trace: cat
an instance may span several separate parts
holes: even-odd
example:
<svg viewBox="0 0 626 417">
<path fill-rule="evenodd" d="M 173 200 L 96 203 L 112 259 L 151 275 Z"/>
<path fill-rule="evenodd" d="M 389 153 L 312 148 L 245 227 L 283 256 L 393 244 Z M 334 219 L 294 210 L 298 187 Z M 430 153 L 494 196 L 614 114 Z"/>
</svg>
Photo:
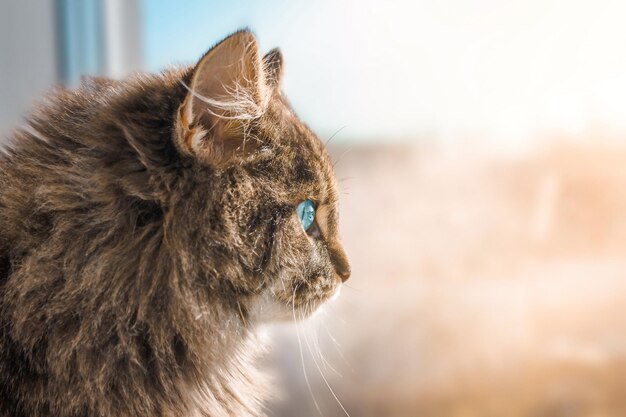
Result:
<svg viewBox="0 0 626 417">
<path fill-rule="evenodd" d="M 338 236 L 338 188 L 329 156 L 319 138 L 299 120 L 280 90 L 284 58 L 277 48 L 261 57 L 255 35 L 242 29 L 215 45 L 192 67 L 167 70 L 160 75 L 138 74 L 125 80 L 87 79 L 74 91 L 58 88 L 30 115 L 24 128 L 17 129 L 0 154 L 0 417 L 101 417 L 260 416 L 269 386 L 253 366 L 259 346 L 255 331 L 262 323 L 307 316 L 335 294 L 350 275 L 350 266 Z M 302 214 L 303 203 L 310 218 Z"/>
</svg>

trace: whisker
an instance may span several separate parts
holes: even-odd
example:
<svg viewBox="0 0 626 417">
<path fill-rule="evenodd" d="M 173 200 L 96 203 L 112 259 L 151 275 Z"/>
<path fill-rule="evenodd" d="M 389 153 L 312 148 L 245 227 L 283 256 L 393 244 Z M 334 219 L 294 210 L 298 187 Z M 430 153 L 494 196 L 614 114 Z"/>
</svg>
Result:
<svg viewBox="0 0 626 417">
<path fill-rule="evenodd" d="M 353 366 L 352 365 L 348 360 L 343 353 L 341 349 L 341 345 L 339 343 L 331 333 L 326 323 L 322 323 L 329 337 L 333 343 L 337 352 L 346 365 L 350 368 L 351 373 L 356 373 Z"/>
<path fill-rule="evenodd" d="M 326 362 L 324 358 L 323 357 L 322 352 L 319 346 L 319 332 L 316 330 L 320 327 L 318 326 L 308 326 L 308 329 L 309 328 L 313 327 L 313 331 L 316 337 L 313 338 L 313 344 L 318 356 L 318 357 L 322 363 Z M 318 307 L 319 306 L 315 304 L 317 303 L 313 303 L 307 306 L 307 312 L 306 317 L 310 316 Z"/>
<path fill-rule="evenodd" d="M 345 408 L 339 399 L 329 383 L 317 361 L 312 351 L 311 346 L 308 340 L 306 333 L 304 335 L 304 339 L 307 346 L 310 354 L 317 369 L 325 384 L 336 401 L 343 411 L 347 417 L 350 417 L 350 415 Z"/>
<path fill-rule="evenodd" d="M 320 346 L 319 340 L 320 336 L 319 327 L 318 325 L 316 328 L 316 338 L 314 339 L 315 343 L 315 346 L 319 353 L 320 360 L 321 360 L 325 370 L 329 369 L 337 375 L 343 379 L 343 375 L 335 369 L 332 365 L 325 357 Z M 323 319 L 319 321 L 323 323 Z"/>
<path fill-rule="evenodd" d="M 296 318 L 295 303 L 295 297 L 297 289 L 299 284 L 294 287 L 292 302 L 292 310 L 294 323 L 296 327 L 296 331 L 300 353 L 301 362 L 303 373 L 307 387 L 313 401 L 318 412 L 321 417 L 323 417 L 323 414 L 316 400 L 311 387 L 305 365 L 304 357 L 301 339 L 300 334 L 300 328 L 298 322 Z"/>
<path fill-rule="evenodd" d="M 319 334 L 318 330 L 319 326 L 315 326 L 313 330 L 313 334 L 312 337 L 313 341 L 313 345 L 316 351 L 317 351 L 317 355 L 323 365 L 326 362 L 323 356 L 319 343 Z M 310 309 L 313 310 L 315 309 Z"/>
<path fill-rule="evenodd" d="M 347 149 L 346 149 L 332 165 L 333 169 L 335 169 L 338 164 L 353 148 L 351 147 Z"/>
<path fill-rule="evenodd" d="M 362 292 L 362 290 L 352 286 L 349 284 L 344 283 L 343 285 L 350 289 L 358 292 Z"/>
<path fill-rule="evenodd" d="M 325 143 L 324 145 L 325 147 L 328 146 L 328 145 L 334 137 L 344 129 L 348 126 L 346 125 L 344 125 L 334 132 L 330 137 Z"/>
<path fill-rule="evenodd" d="M 327 308 L 328 308 L 336 313 L 335 316 L 335 321 L 339 321 L 341 323 L 345 325 L 349 325 L 348 321 L 344 318 L 343 319 L 339 313 L 338 315 L 338 312 L 335 307 L 329 304 L 328 303 Z"/>
</svg>

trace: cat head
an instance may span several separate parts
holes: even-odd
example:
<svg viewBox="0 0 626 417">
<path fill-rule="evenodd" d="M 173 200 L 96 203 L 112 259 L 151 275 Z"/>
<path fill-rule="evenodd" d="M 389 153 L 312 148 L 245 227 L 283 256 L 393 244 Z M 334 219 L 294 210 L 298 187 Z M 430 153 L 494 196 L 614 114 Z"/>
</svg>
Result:
<svg viewBox="0 0 626 417">
<path fill-rule="evenodd" d="M 178 109 L 173 130 L 173 140 L 186 168 L 187 180 L 177 198 L 169 204 L 171 232 L 184 250 L 184 265 L 208 278 L 206 284 L 228 296 L 251 317 L 262 321 L 308 315 L 339 291 L 341 285 L 350 275 L 350 267 L 338 236 L 338 189 L 330 158 L 318 137 L 297 117 L 280 90 L 283 62 L 281 52 L 277 48 L 262 57 L 254 34 L 241 30 L 227 38 L 208 51 L 182 80 L 187 92 Z"/>
</svg>

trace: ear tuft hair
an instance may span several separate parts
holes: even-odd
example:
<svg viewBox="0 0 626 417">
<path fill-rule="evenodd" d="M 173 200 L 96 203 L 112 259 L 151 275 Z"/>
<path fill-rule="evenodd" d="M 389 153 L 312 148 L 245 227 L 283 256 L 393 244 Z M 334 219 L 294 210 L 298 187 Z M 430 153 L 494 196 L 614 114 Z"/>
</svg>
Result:
<svg viewBox="0 0 626 417">
<path fill-rule="evenodd" d="M 275 88 L 279 87 L 281 83 L 283 70 L 283 57 L 281 52 L 279 48 L 274 48 L 266 54 L 263 58 L 263 66 L 267 81 L 267 84 L 272 87 Z"/>
<path fill-rule="evenodd" d="M 190 91 L 180 109 L 178 117 L 179 145 L 183 150 L 208 162 L 218 164 L 226 161 L 246 146 L 246 132 L 250 122 L 259 118 L 264 112 L 269 96 L 263 62 L 260 57 L 257 40 L 250 31 L 242 30 L 228 37 L 207 52 L 199 61 L 194 70 L 190 85 L 185 87 Z"/>
</svg>

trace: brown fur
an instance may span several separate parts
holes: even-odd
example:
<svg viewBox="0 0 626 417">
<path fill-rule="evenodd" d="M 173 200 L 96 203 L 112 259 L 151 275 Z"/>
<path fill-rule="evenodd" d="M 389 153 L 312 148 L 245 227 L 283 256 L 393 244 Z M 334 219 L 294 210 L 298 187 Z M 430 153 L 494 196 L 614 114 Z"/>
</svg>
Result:
<svg viewBox="0 0 626 417">
<path fill-rule="evenodd" d="M 283 65 L 279 50 L 273 50 L 261 61 L 253 34 L 242 30 L 211 49 L 195 67 L 155 75 L 137 75 L 127 80 L 87 79 L 77 91 L 55 90 L 0 154 L 0 417 L 225 416 L 258 415 L 265 383 L 256 376 L 251 361 L 255 348 L 254 328 L 261 322 L 289 317 L 292 310 L 311 311 L 324 302 L 349 275 L 349 266 L 337 238 L 337 189 L 329 157 L 318 138 L 298 120 L 278 88 Z M 325 217 L 305 233 L 294 208 L 307 198 L 313 200 Z M 238 102 L 244 96 L 257 112 L 252 118 L 238 117 L 247 109 L 208 105 L 192 93 L 215 100 Z"/>
</svg>

